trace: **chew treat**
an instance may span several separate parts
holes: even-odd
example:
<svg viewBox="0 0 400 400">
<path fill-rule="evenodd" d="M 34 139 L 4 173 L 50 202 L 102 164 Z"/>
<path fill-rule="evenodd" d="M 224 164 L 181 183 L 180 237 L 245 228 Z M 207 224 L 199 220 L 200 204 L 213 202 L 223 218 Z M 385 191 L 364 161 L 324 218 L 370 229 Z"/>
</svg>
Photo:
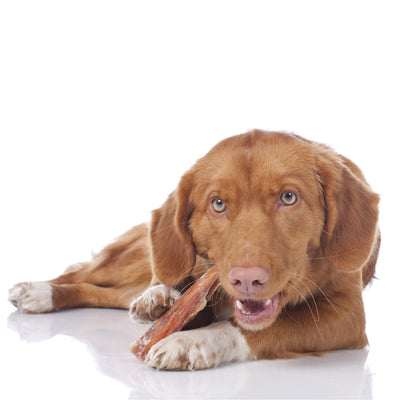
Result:
<svg viewBox="0 0 400 400">
<path fill-rule="evenodd" d="M 167 336 L 175 332 L 179 331 L 191 320 L 206 306 L 207 302 L 219 284 L 215 267 L 212 267 L 185 292 L 170 309 L 153 324 L 145 334 L 132 344 L 130 349 L 139 359 L 144 360 L 152 346 Z"/>
</svg>

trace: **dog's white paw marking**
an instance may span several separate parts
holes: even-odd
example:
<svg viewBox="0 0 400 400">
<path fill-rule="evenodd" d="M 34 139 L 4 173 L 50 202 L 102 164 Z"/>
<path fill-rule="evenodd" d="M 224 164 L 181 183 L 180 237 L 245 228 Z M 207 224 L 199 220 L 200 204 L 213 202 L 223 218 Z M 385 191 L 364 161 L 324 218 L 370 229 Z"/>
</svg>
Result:
<svg viewBox="0 0 400 400">
<path fill-rule="evenodd" d="M 157 285 L 149 288 L 140 296 L 132 301 L 129 312 L 130 317 L 134 322 L 147 323 L 156 320 L 168 310 L 180 297 L 181 293 L 175 289 L 162 284 Z"/>
<path fill-rule="evenodd" d="M 51 311 L 53 310 L 52 292 L 52 288 L 50 284 L 43 282 L 30 282 L 26 283 L 18 284 L 9 290 L 9 301 L 17 307 L 20 311 L 30 313 L 41 313 Z"/>
<path fill-rule="evenodd" d="M 145 360 L 146 364 L 157 369 L 174 370 L 192 370 L 203 369 L 213 367 L 223 363 L 234 361 L 244 361 L 249 359 L 250 351 L 249 347 L 239 328 L 235 327 L 228 321 L 223 321 L 206 327 L 189 331 L 177 332 L 165 338 L 153 346 L 149 352 Z"/>
</svg>

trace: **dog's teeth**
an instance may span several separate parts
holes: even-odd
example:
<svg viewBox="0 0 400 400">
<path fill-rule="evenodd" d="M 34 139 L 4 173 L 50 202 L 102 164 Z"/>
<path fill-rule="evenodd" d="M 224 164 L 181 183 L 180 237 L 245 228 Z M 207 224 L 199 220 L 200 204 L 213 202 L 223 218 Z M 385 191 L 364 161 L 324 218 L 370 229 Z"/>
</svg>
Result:
<svg viewBox="0 0 400 400">
<path fill-rule="evenodd" d="M 264 302 L 264 307 L 266 307 L 270 305 L 271 301 L 271 299 L 268 299 L 268 300 Z"/>
<path fill-rule="evenodd" d="M 236 305 L 239 309 L 243 311 L 244 310 L 244 306 L 242 302 L 240 300 L 236 300 Z"/>
</svg>

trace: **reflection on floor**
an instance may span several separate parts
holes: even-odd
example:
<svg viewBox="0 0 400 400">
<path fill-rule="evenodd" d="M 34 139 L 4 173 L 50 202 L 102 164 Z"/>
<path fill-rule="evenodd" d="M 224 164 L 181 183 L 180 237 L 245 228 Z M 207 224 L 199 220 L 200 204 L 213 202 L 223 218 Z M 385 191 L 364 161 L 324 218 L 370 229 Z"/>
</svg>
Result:
<svg viewBox="0 0 400 400">
<path fill-rule="evenodd" d="M 340 351 L 318 357 L 311 357 L 295 360 L 262 361 L 226 365 L 215 369 L 192 372 L 167 372 L 150 369 L 136 359 L 128 350 L 129 344 L 146 330 L 147 326 L 132 323 L 128 318 L 126 311 L 120 310 L 88 309 L 79 309 L 46 314 L 32 315 L 14 312 L 8 316 L 8 327 L 28 343 L 41 343 L 42 359 L 37 361 L 41 369 L 44 383 L 47 369 L 59 368 L 63 362 L 60 358 L 60 365 L 46 365 L 46 351 L 52 350 L 51 339 L 55 337 L 67 346 L 72 346 L 78 342 L 83 343 L 88 352 L 79 351 L 83 358 L 89 354 L 94 361 L 93 366 L 85 369 L 92 382 L 100 381 L 102 376 L 112 378 L 113 385 L 126 389 L 131 399 L 144 398 L 225 398 L 342 398 L 372 398 L 372 376 L 366 364 L 368 350 Z M 77 359 L 76 364 L 78 369 L 81 360 Z"/>
</svg>

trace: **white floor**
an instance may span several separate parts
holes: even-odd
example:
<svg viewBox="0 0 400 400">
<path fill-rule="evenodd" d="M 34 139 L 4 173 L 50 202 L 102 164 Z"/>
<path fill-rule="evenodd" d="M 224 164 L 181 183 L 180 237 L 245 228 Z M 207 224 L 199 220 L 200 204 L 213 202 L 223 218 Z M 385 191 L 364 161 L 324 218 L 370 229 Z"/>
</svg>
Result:
<svg viewBox="0 0 400 400">
<path fill-rule="evenodd" d="M 80 309 L 37 315 L 21 314 L 10 305 L 3 303 L 1 307 L 5 328 L 2 333 L 2 346 L 3 382 L 0 390 L 7 394 L 0 397 L 6 399 L 147 399 L 151 398 L 186 399 L 232 399 L 301 398 L 305 399 L 334 398 L 379 399 L 396 398 L 399 393 L 396 382 L 398 374 L 389 354 L 385 354 L 385 341 L 380 340 L 369 349 L 353 351 L 339 351 L 319 358 L 311 357 L 295 360 L 265 361 L 226 365 L 215 369 L 193 372 L 167 372 L 150 369 L 137 360 L 128 350 L 129 344 L 147 328 L 129 321 L 126 310 Z"/>
</svg>

